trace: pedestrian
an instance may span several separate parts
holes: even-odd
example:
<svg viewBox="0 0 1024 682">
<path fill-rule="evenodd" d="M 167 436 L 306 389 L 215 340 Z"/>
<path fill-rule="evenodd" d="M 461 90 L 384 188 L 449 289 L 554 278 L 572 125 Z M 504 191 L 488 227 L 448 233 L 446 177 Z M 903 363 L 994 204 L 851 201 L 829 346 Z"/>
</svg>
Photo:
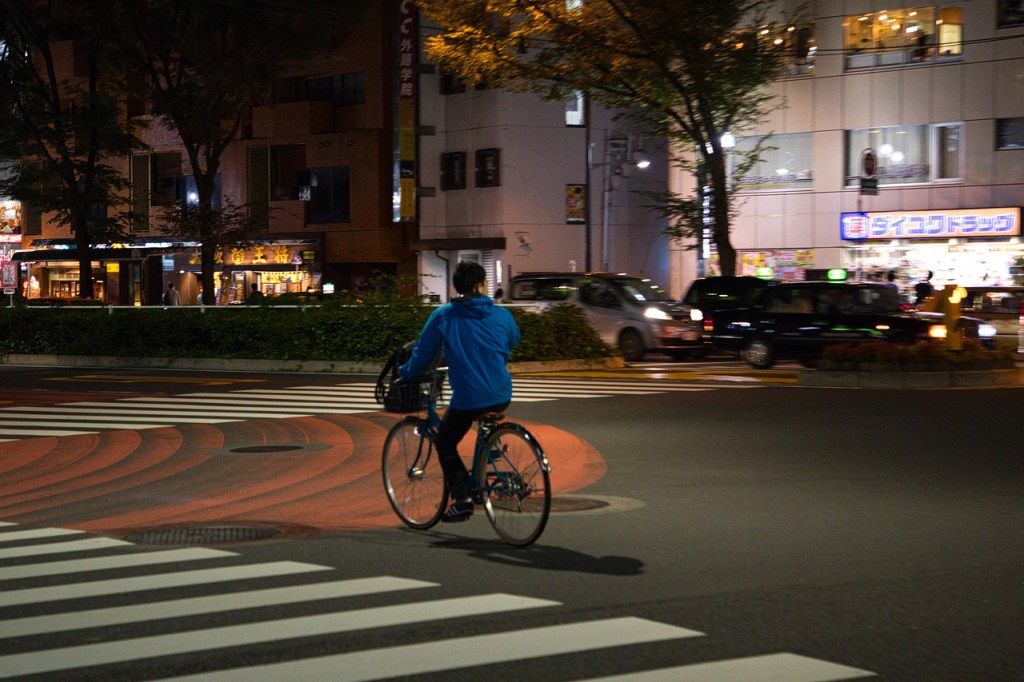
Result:
<svg viewBox="0 0 1024 682">
<path fill-rule="evenodd" d="M 409 359 L 400 369 L 401 378 L 408 381 L 415 380 L 428 368 L 439 352 L 443 349 L 452 395 L 438 431 L 437 444 L 438 454 L 453 503 L 442 517 L 443 522 L 465 521 L 473 514 L 469 472 L 456 449 L 477 416 L 490 412 L 502 412 L 508 407 L 512 394 L 512 383 L 507 367 L 510 352 L 520 340 L 520 331 L 511 313 L 485 294 L 486 272 L 479 263 L 459 262 L 452 277 L 452 283 L 459 297 L 433 311 L 424 325 Z"/>
<path fill-rule="evenodd" d="M 260 291 L 257 283 L 252 283 L 250 292 L 245 302 L 250 305 L 259 305 L 264 302 L 265 298 L 264 294 Z"/>
<path fill-rule="evenodd" d="M 163 296 L 162 304 L 166 306 L 177 306 L 181 305 L 180 293 L 175 287 L 173 283 L 169 283 L 166 291 Z"/>
<path fill-rule="evenodd" d="M 915 306 L 919 306 L 923 303 L 925 299 L 933 293 L 934 287 L 930 281 L 933 276 L 933 272 L 928 270 L 926 277 L 915 285 Z"/>
</svg>

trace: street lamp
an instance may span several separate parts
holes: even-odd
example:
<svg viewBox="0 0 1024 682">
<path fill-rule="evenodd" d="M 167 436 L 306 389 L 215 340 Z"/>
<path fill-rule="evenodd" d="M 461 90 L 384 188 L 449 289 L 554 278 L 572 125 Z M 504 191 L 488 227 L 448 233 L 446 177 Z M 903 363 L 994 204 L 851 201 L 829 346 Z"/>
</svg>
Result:
<svg viewBox="0 0 1024 682">
<path fill-rule="evenodd" d="M 642 149 L 642 137 L 632 133 L 625 137 L 606 137 L 604 161 L 594 163 L 592 147 L 588 158 L 590 171 L 597 168 L 611 168 L 611 171 L 605 171 L 602 194 L 602 271 L 610 270 L 610 258 L 611 246 L 609 217 L 611 209 L 611 198 L 614 187 L 614 177 L 619 176 L 628 177 L 625 170 L 632 166 L 644 171 L 651 166 L 650 156 Z M 588 216 L 587 229 L 587 250 L 586 269 L 590 271 L 590 221 Z"/>
</svg>

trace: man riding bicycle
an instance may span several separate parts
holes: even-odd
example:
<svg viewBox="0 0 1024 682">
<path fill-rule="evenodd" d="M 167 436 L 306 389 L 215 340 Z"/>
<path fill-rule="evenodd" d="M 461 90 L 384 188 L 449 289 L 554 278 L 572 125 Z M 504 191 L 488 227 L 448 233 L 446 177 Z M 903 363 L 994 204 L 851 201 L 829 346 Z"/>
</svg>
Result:
<svg viewBox="0 0 1024 682">
<path fill-rule="evenodd" d="M 439 458 L 453 503 L 442 517 L 443 522 L 466 521 L 473 513 L 469 473 L 457 450 L 458 444 L 470 429 L 475 418 L 481 414 L 505 411 L 511 399 L 512 385 L 507 365 L 510 352 L 520 340 L 520 331 L 511 313 L 506 309 L 498 306 L 486 294 L 486 272 L 480 264 L 460 261 L 452 277 L 452 283 L 459 297 L 434 310 L 424 325 L 410 358 L 399 370 L 403 379 L 414 380 L 428 368 L 440 350 L 444 350 L 452 396 L 438 431 L 437 445 Z"/>
</svg>

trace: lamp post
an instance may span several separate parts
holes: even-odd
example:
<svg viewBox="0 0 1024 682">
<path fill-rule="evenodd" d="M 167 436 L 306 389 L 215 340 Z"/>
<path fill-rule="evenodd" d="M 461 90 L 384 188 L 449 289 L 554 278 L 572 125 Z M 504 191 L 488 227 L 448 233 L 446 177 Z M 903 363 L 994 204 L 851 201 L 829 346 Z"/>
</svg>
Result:
<svg viewBox="0 0 1024 682">
<path fill-rule="evenodd" d="M 592 144 L 588 156 L 588 189 L 593 170 L 599 168 L 612 169 L 604 171 L 602 194 L 602 254 L 601 269 L 606 272 L 610 270 L 611 238 L 611 225 L 609 219 L 612 205 L 611 201 L 614 188 L 614 180 L 616 176 L 626 177 L 625 168 L 634 167 L 643 170 L 649 168 L 651 161 L 642 148 L 642 137 L 631 133 L 626 137 L 608 137 L 606 132 L 605 137 L 604 161 L 594 163 Z M 590 270 L 591 261 L 590 234 L 590 217 L 588 211 L 587 231 L 586 269 Z"/>
</svg>

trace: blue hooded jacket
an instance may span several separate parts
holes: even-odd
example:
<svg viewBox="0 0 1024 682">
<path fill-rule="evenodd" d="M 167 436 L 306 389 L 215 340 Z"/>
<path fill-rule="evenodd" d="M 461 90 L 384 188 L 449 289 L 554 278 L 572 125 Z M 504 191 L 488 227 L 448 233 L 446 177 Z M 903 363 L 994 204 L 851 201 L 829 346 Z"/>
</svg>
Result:
<svg viewBox="0 0 1024 682">
<path fill-rule="evenodd" d="M 410 358 L 400 369 L 401 376 L 406 379 L 416 378 L 423 372 L 443 347 L 452 393 L 449 406 L 459 410 L 472 410 L 508 402 L 512 394 L 511 378 L 506 365 L 511 351 L 520 340 L 520 331 L 511 313 L 506 309 L 496 305 L 489 296 L 477 296 L 470 298 L 458 299 L 434 310 L 424 325 Z"/>
</svg>

